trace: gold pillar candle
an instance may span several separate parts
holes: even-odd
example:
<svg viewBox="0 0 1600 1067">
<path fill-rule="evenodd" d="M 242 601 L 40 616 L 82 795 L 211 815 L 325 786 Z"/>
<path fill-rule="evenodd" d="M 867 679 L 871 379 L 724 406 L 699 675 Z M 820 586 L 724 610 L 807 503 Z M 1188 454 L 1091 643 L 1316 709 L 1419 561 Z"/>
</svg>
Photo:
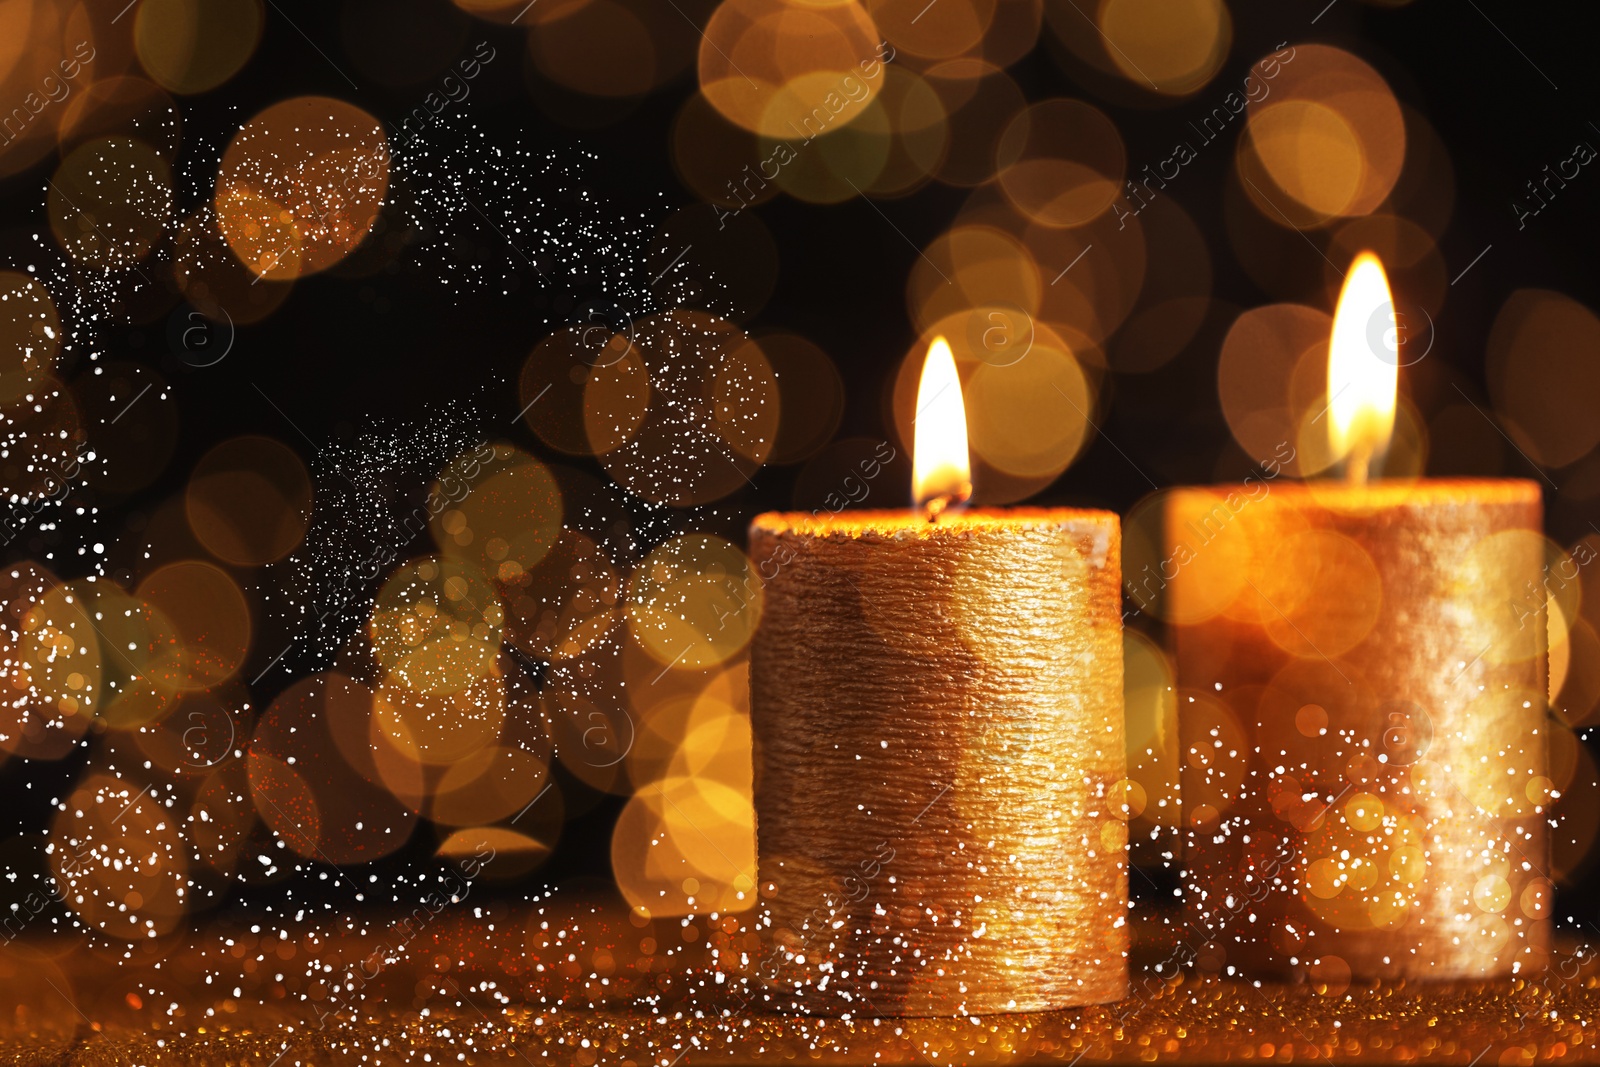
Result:
<svg viewBox="0 0 1600 1067">
<path fill-rule="evenodd" d="M 1393 429 L 1400 352 L 1380 351 L 1374 340 L 1396 336 L 1387 284 L 1376 258 L 1363 253 L 1350 268 L 1334 321 L 1325 409 L 1332 458 L 1344 460 L 1349 480 L 1175 491 L 1168 504 L 1162 578 L 1177 659 L 1180 780 L 1186 835 L 1185 897 L 1191 926 L 1208 940 L 1201 962 L 1251 973 L 1308 975 L 1337 986 L 1350 978 L 1462 979 L 1524 973 L 1545 963 L 1551 902 L 1545 817 L 1553 793 L 1546 771 L 1547 618 L 1540 489 L 1517 480 L 1395 480 L 1366 484 L 1368 466 L 1381 458 Z"/>
<path fill-rule="evenodd" d="M 1170 589 L 1179 685 L 1181 780 L 1186 829 L 1186 895 L 1192 924 L 1210 938 L 1213 962 L 1255 972 L 1458 979 L 1525 972 L 1544 957 L 1550 907 L 1545 819 L 1545 620 L 1539 488 L 1528 481 L 1432 481 L 1409 484 L 1282 484 L 1254 502 L 1223 490 L 1179 490 L 1168 511 L 1167 557 L 1182 560 Z"/>
<path fill-rule="evenodd" d="M 762 515 L 751 527 L 751 556 L 764 584 L 764 617 L 751 645 L 751 721 L 755 749 L 754 794 L 763 950 L 756 973 L 767 982 L 768 1003 L 779 1010 L 848 1015 L 950 1015 L 1032 1011 L 1115 1000 L 1126 992 L 1127 914 L 1126 833 L 1117 785 L 1124 777 L 1119 520 L 1112 513 L 1081 510 L 960 511 L 972 488 L 961 387 L 951 348 L 939 337 L 931 344 L 918 387 L 911 480 L 919 511 Z"/>
<path fill-rule="evenodd" d="M 944 514 L 936 524 L 909 512 L 762 515 L 751 526 L 751 556 L 766 582 L 764 616 L 750 653 L 757 845 L 768 999 L 778 1009 L 875 1015 L 947 1015 L 1040 1010 L 1116 1000 L 1126 992 L 1126 827 L 1116 806 L 1116 785 L 1124 776 L 1118 519 L 1105 511 L 1017 510 Z"/>
</svg>

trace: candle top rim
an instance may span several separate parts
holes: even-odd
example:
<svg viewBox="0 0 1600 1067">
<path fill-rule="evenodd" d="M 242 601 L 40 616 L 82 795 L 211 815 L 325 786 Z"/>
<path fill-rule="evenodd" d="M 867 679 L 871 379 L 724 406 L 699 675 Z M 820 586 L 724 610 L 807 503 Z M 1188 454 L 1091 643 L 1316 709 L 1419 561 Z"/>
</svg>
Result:
<svg viewBox="0 0 1600 1067">
<path fill-rule="evenodd" d="M 923 538 L 1005 530 L 1051 530 L 1105 527 L 1115 531 L 1121 522 L 1116 512 L 1098 509 L 1022 507 L 990 510 L 981 508 L 949 511 L 940 516 L 937 522 L 929 522 L 921 513 L 908 509 L 862 509 L 820 514 L 809 512 L 768 512 L 755 516 L 749 529 L 771 534 L 834 535 L 846 537 L 879 536 L 917 536 Z"/>
<path fill-rule="evenodd" d="M 1280 495 L 1291 496 L 1298 504 L 1308 500 L 1330 506 L 1370 508 L 1460 504 L 1535 503 L 1542 501 L 1542 486 L 1532 479 L 1454 477 L 1450 478 L 1381 479 L 1359 484 L 1327 479 L 1263 481 L 1270 488 L 1264 500 Z M 1174 493 L 1225 496 L 1231 492 L 1252 492 L 1242 483 L 1221 483 L 1213 485 L 1174 487 Z"/>
</svg>

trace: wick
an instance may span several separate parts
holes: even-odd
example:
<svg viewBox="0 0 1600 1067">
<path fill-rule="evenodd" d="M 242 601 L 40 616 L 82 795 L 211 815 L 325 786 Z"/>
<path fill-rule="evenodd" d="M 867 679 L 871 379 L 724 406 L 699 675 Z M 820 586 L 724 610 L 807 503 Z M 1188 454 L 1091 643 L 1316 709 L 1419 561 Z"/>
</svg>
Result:
<svg viewBox="0 0 1600 1067">
<path fill-rule="evenodd" d="M 1368 481 L 1372 455 L 1371 445 L 1357 445 L 1352 450 L 1346 469 L 1347 481 L 1351 484 L 1357 486 L 1364 486 Z"/>
<path fill-rule="evenodd" d="M 971 492 L 970 484 L 948 493 L 944 493 L 934 496 L 923 502 L 921 506 L 927 521 L 931 524 L 936 523 L 941 515 L 950 508 L 964 504 L 970 498 Z"/>
</svg>

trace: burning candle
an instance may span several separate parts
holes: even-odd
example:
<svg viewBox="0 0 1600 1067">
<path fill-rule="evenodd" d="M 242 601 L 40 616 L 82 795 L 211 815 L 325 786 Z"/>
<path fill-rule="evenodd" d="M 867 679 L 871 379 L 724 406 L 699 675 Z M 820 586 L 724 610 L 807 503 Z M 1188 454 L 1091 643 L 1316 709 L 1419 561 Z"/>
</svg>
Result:
<svg viewBox="0 0 1600 1067">
<path fill-rule="evenodd" d="M 1117 1000 L 1126 990 L 1126 825 L 1119 818 L 1114 786 L 1124 777 L 1118 519 L 1108 512 L 1058 509 L 962 510 L 971 484 L 960 383 L 949 346 L 940 338 L 929 349 L 919 389 L 913 451 L 915 511 L 761 515 L 751 525 L 751 555 L 765 582 L 765 613 L 751 652 L 751 712 L 756 756 L 755 801 L 764 944 L 760 969 L 774 1007 L 831 1014 L 948 1015 L 1041 1010 Z"/>
<path fill-rule="evenodd" d="M 1352 265 L 1339 299 L 1330 345 L 1326 416 L 1332 453 L 1344 460 L 1346 480 L 1273 485 L 1245 496 L 1226 488 L 1179 490 L 1167 509 L 1166 556 L 1181 561 L 1169 590 L 1180 694 L 1179 727 L 1189 920 L 1210 939 L 1201 960 L 1250 973 L 1307 975 L 1335 982 L 1352 976 L 1454 979 L 1522 973 L 1541 963 L 1549 935 L 1550 889 L 1543 811 L 1550 801 L 1543 730 L 1547 666 L 1540 491 L 1524 480 L 1371 480 L 1393 432 L 1399 360 L 1373 340 L 1396 328 L 1387 283 L 1378 259 L 1365 253 Z"/>
</svg>

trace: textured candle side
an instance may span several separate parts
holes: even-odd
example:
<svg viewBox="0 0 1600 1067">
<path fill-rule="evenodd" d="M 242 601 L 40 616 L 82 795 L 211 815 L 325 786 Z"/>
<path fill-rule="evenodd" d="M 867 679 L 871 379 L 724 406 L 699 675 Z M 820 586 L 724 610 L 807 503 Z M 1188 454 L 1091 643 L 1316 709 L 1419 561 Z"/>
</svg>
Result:
<svg viewBox="0 0 1600 1067">
<path fill-rule="evenodd" d="M 1064 512 L 1054 521 L 985 524 L 980 517 L 939 529 L 837 531 L 756 520 L 751 554 L 766 581 L 766 607 L 751 659 L 757 837 L 769 999 L 774 1008 L 825 1013 L 933 1015 L 1037 1010 L 1115 1000 L 1126 988 L 1126 826 L 1112 810 L 1111 787 L 1124 776 L 1118 540 L 1114 515 Z"/>
<path fill-rule="evenodd" d="M 1197 951 L 1203 967 L 1266 975 L 1456 979 L 1522 974 L 1543 966 L 1549 938 L 1551 890 L 1544 808 L 1546 665 L 1538 487 L 1528 482 L 1441 482 L 1364 491 L 1345 487 L 1278 486 L 1271 496 L 1234 509 L 1218 490 L 1180 490 L 1168 512 L 1167 556 L 1179 695 L 1179 730 L 1186 840 L 1185 894 L 1190 923 L 1210 941 Z M 1532 609 L 1518 610 L 1529 589 L 1540 591 Z"/>
</svg>

